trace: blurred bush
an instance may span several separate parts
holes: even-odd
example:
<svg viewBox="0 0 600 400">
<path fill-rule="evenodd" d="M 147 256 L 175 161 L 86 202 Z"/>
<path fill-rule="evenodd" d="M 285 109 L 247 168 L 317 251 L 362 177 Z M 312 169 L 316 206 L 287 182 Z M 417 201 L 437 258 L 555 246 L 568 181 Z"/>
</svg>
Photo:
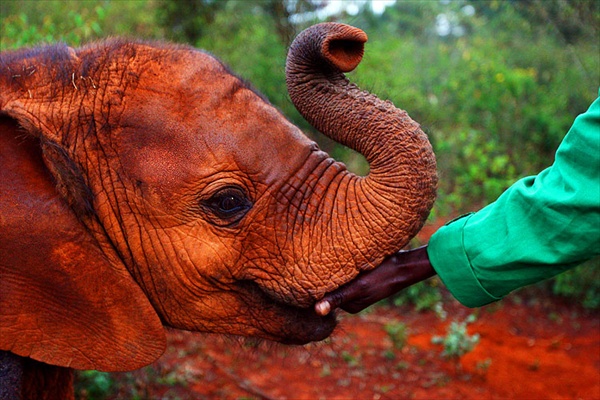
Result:
<svg viewBox="0 0 600 400">
<path fill-rule="evenodd" d="M 83 400 L 103 400 L 109 398 L 109 396 L 113 394 L 115 387 L 115 382 L 113 378 L 109 373 L 101 372 L 93 370 L 87 371 L 77 371 L 77 379 L 75 383 L 75 388 L 76 398 Z"/>
<path fill-rule="evenodd" d="M 151 38 L 160 38 L 164 37 L 163 30 L 155 21 L 153 0 L 123 1 L 97 0 L 93 1 L 68 1 L 54 0 L 34 1 L 2 0 L 0 4 L 0 49 L 2 50 L 62 41 L 70 45 L 77 46 L 99 38 L 118 35 Z"/>
<path fill-rule="evenodd" d="M 552 281 L 552 289 L 555 294 L 571 299 L 574 299 L 585 308 L 596 310 L 600 307 L 600 257 L 597 257 L 577 267 L 559 275 Z"/>
</svg>

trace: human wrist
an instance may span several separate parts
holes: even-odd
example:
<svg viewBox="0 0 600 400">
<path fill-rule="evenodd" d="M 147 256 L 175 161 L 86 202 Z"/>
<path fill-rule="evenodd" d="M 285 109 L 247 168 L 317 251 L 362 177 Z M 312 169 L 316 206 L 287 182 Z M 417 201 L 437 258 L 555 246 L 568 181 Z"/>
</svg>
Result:
<svg viewBox="0 0 600 400">
<path fill-rule="evenodd" d="M 430 262 L 427 250 L 427 245 L 418 248 L 405 251 L 401 251 L 391 256 L 388 262 L 395 264 L 398 268 L 398 272 L 395 276 L 396 281 L 395 284 L 402 287 L 406 287 L 427 279 L 437 274 Z"/>
</svg>

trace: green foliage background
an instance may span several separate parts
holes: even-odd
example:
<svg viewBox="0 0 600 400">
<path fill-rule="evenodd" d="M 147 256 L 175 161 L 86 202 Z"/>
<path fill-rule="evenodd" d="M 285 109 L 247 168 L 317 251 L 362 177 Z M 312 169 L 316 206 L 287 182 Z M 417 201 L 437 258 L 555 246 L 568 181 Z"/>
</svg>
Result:
<svg viewBox="0 0 600 400">
<path fill-rule="evenodd" d="M 493 200 L 516 179 L 538 172 L 552 163 L 555 150 L 575 117 L 586 109 L 597 95 L 600 84 L 600 2 L 591 0 L 468 1 L 398 1 L 379 15 L 372 13 L 368 2 L 346 0 L 357 5 L 360 11 L 351 15 L 342 10 L 326 19 L 349 23 L 364 29 L 369 35 L 364 61 L 349 77 L 363 87 L 407 110 L 428 131 L 437 156 L 440 179 L 439 196 L 431 218 L 447 219 L 452 215 L 476 209 Z M 321 147 L 359 173 L 368 173 L 368 166 L 360 155 L 329 140 L 311 128 L 298 114 L 289 100 L 285 86 L 284 69 L 287 47 L 298 31 L 321 20 L 315 16 L 325 2 L 306 0 L 220 1 L 216 0 L 58 1 L 26 1 L 4 0 L 0 4 L 0 50 L 5 50 L 59 41 L 78 46 L 95 39 L 117 35 L 186 42 L 215 54 L 261 91 L 297 125 L 320 143 Z M 573 295 L 587 282 L 600 282 L 598 268 L 580 268 L 575 272 L 560 277 L 554 288 L 557 293 Z M 588 284 L 585 288 L 586 304 L 599 304 L 599 288 Z M 436 27 L 444 19 L 451 29 L 443 36 Z"/>
</svg>

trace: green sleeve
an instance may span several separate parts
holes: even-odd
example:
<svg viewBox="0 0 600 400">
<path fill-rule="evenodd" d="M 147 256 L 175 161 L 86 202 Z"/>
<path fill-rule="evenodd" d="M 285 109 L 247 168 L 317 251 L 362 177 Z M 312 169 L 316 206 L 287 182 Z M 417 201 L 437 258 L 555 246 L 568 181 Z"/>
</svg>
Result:
<svg viewBox="0 0 600 400">
<path fill-rule="evenodd" d="M 600 254 L 600 96 L 587 112 L 578 116 L 557 151 L 554 164 L 536 176 L 519 180 L 502 194 L 496 201 L 479 211 L 450 222 L 436 232 L 429 241 L 428 252 L 433 267 L 453 295 L 466 306 L 477 307 L 499 299 L 515 289 L 553 276 Z"/>
</svg>

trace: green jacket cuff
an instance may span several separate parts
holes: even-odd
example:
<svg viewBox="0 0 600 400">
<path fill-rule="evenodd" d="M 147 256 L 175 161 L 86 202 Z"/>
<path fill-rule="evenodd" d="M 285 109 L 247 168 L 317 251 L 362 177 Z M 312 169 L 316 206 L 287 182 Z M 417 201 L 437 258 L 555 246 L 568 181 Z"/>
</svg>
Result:
<svg viewBox="0 0 600 400">
<path fill-rule="evenodd" d="M 472 214 L 468 214 L 451 221 L 437 231 L 431 238 L 427 249 L 430 262 L 442 281 L 455 298 L 464 305 L 468 307 L 479 307 L 501 299 L 492 295 L 481 285 L 474 272 L 464 246 L 464 227 Z"/>
</svg>

